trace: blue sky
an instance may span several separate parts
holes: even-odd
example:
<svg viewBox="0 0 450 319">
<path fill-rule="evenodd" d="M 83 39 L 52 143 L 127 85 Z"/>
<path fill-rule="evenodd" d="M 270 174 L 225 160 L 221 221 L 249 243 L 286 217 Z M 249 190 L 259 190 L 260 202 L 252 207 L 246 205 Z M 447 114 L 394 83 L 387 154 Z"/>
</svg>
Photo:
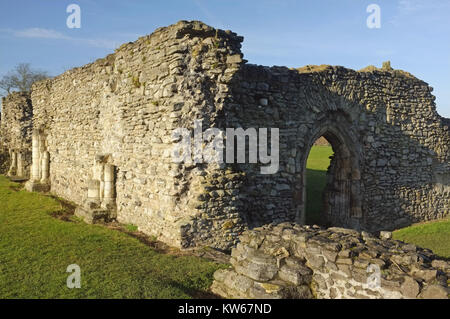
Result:
<svg viewBox="0 0 450 319">
<path fill-rule="evenodd" d="M 122 43 L 136 40 L 139 36 L 151 33 L 158 27 L 170 25 L 180 20 L 200 20 L 212 26 L 237 32 L 245 38 L 242 50 L 246 59 L 255 64 L 297 67 L 309 64 L 330 64 L 359 69 L 371 64 L 379 66 L 386 60 L 390 60 L 393 68 L 406 70 L 433 86 L 438 112 L 445 117 L 450 117 L 450 0 L 313 0 L 170 0 L 161 1 L 151 0 L 68 0 L 0 0 L 0 76 L 21 62 L 31 63 L 33 67 L 48 71 L 52 75 L 57 75 L 68 69 L 91 62 L 110 53 Z M 81 29 L 69 29 L 66 25 L 66 7 L 74 2 L 81 7 Z M 366 19 L 371 14 L 366 12 L 367 5 L 377 3 L 381 9 L 381 29 L 368 29 Z"/>
</svg>

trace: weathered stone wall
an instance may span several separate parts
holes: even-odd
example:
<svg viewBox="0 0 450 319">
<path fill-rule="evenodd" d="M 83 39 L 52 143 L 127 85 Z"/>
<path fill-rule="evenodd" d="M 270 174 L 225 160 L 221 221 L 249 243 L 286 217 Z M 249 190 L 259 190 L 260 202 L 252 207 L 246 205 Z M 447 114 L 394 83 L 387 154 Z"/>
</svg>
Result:
<svg viewBox="0 0 450 319">
<path fill-rule="evenodd" d="M 186 220 L 196 213 L 198 181 L 205 173 L 205 167 L 185 166 L 173 163 L 171 158 L 172 140 L 172 130 L 180 126 L 191 129 L 195 118 L 202 118 L 204 127 L 214 126 L 216 114 L 221 108 L 227 82 L 231 79 L 228 73 L 237 68 L 235 60 L 240 61 L 240 43 L 243 39 L 230 32 L 219 31 L 197 22 L 180 22 L 175 25 L 157 30 L 151 35 L 122 46 L 113 54 L 92 64 L 71 70 L 51 80 L 40 82 L 33 86 L 32 99 L 35 110 L 34 125 L 45 137 L 50 157 L 50 178 L 51 192 L 82 205 L 86 199 L 96 156 L 108 154 L 110 164 L 116 166 L 116 215 L 119 222 L 136 224 L 143 231 L 173 245 L 181 246 L 183 238 L 182 231 Z"/>
<path fill-rule="evenodd" d="M 450 204 L 449 188 L 450 136 L 447 122 L 436 113 L 431 88 L 425 83 L 402 71 L 392 70 L 388 64 L 381 69 L 371 68 L 359 72 L 340 67 L 307 67 L 297 70 L 280 67 L 266 67 L 247 64 L 240 51 L 242 38 L 229 31 L 216 30 L 199 22 L 180 22 L 120 47 L 115 53 L 88 65 L 68 71 L 53 79 L 35 83 L 31 94 L 34 116 L 33 173 L 28 190 L 48 190 L 83 207 L 78 213 L 89 220 L 117 218 L 120 222 L 136 224 L 139 229 L 172 245 L 184 247 L 203 245 L 228 249 L 237 243 L 239 234 L 247 229 L 265 224 L 289 221 L 305 222 L 305 164 L 311 145 L 322 135 L 331 143 L 335 152 L 328 174 L 324 215 L 329 224 L 373 231 L 404 226 L 412 222 L 448 216 Z M 208 128 L 269 128 L 279 128 L 279 170 L 273 174 L 261 174 L 261 164 L 242 164 L 174 163 L 171 157 L 172 148 L 179 140 L 172 138 L 173 129 L 181 128 L 193 129 L 195 120 L 200 120 L 203 132 Z"/>
<path fill-rule="evenodd" d="M 224 230 L 236 242 L 238 234 L 245 228 L 286 221 L 304 222 L 307 213 L 305 209 L 306 197 L 306 162 L 311 146 L 321 136 L 325 136 L 332 145 L 335 152 L 328 174 L 325 201 L 325 218 L 330 225 L 375 231 L 398 228 L 418 221 L 429 220 L 449 216 L 450 206 L 450 133 L 442 118 L 436 113 L 432 89 L 426 83 L 405 72 L 392 69 L 387 65 L 380 69 L 372 68 L 358 72 L 341 67 L 321 66 L 292 70 L 281 67 L 266 67 L 244 64 L 234 76 L 222 115 L 221 128 L 280 128 L 280 167 L 276 174 L 265 175 L 260 173 L 261 165 L 249 164 L 237 164 L 228 168 L 239 176 L 234 186 L 225 187 L 218 182 L 202 199 L 205 212 L 212 212 L 214 222 L 224 207 L 230 207 L 234 204 L 239 212 L 239 217 L 228 221 Z M 193 227 L 192 235 L 204 233 L 201 229 Z M 222 190 L 226 191 L 225 196 L 216 196 Z M 202 223 L 209 227 L 212 221 Z M 226 196 L 228 192 L 237 196 Z"/>
<path fill-rule="evenodd" d="M 11 177 L 22 178 L 27 178 L 30 176 L 31 154 L 31 145 L 32 123 L 33 110 L 29 93 L 25 92 L 13 92 L 6 97 L 2 98 L 2 109 L 0 125 L 0 135 L 1 161 L 1 173 L 10 175 Z"/>
<path fill-rule="evenodd" d="M 347 171 L 352 177 L 335 176 L 335 180 L 345 179 L 355 187 L 346 203 L 342 203 L 343 191 L 338 191 L 329 198 L 329 216 L 334 225 L 358 227 L 373 230 L 403 226 L 411 222 L 448 216 L 450 204 L 448 175 L 450 167 L 450 136 L 448 128 L 443 127 L 439 115 L 435 112 L 434 98 L 428 85 L 406 73 L 389 69 L 357 72 L 340 67 L 326 67 L 317 71 L 306 69 L 298 72 L 281 68 L 245 66 L 236 78 L 236 85 L 233 90 L 233 104 L 228 104 L 227 126 L 234 127 L 240 124 L 246 127 L 280 127 L 280 169 L 278 174 L 248 178 L 251 182 L 244 189 L 265 189 L 261 192 L 256 192 L 251 208 L 259 218 L 274 203 L 285 203 L 287 215 L 301 217 L 304 212 L 294 212 L 306 202 L 301 188 L 304 183 L 304 165 L 312 143 L 321 135 L 329 135 L 336 152 L 343 146 L 348 149 L 348 157 L 354 166 Z M 435 187 L 435 179 L 441 180 L 442 187 Z M 277 204 L 277 217 L 284 213 Z M 276 196 L 260 196 L 269 192 Z M 352 201 L 361 206 L 356 209 L 353 205 Z M 270 215 L 263 223 L 274 219 Z M 286 185 L 282 191 L 277 190 L 281 185 Z M 330 185 L 334 190 L 340 186 Z"/>
<path fill-rule="evenodd" d="M 339 228 L 321 229 L 317 227 L 301 226 L 285 223 L 275 226 L 271 225 L 244 232 L 240 238 L 241 242 L 232 251 L 231 262 L 234 268 L 216 271 L 215 280 L 212 286 L 212 291 L 226 298 L 298 298 L 302 299 L 319 298 L 447 298 L 450 292 L 447 281 L 450 275 L 450 263 L 437 258 L 431 251 L 398 241 L 389 238 L 389 233 L 381 233 L 388 238 L 379 238 L 364 232 L 360 233 L 354 230 Z"/>
</svg>

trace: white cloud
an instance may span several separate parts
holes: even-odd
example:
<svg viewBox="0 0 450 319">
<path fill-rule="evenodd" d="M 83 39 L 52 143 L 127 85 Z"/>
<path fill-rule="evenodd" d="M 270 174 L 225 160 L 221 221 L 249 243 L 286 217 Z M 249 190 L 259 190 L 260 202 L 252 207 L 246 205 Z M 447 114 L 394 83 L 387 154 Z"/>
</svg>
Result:
<svg viewBox="0 0 450 319">
<path fill-rule="evenodd" d="M 447 10 L 450 10 L 450 2 L 439 0 L 399 0 L 397 7 L 397 14 L 393 16 L 390 21 L 393 25 L 408 24 L 412 23 L 412 21 L 416 21 L 420 23 L 430 23 L 442 20 L 441 22 L 446 22 L 447 16 L 441 14 Z"/>
<path fill-rule="evenodd" d="M 400 0 L 398 6 L 399 11 L 400 11 L 407 14 L 409 13 L 413 13 L 424 10 L 445 8 L 444 7 L 449 7 L 449 4 L 440 0 Z"/>
<path fill-rule="evenodd" d="M 28 28 L 28 29 L 13 31 L 13 35 L 17 37 L 34 38 L 58 39 L 66 39 L 70 40 L 71 38 L 67 36 L 66 36 L 59 32 L 54 30 L 41 28 Z"/>
<path fill-rule="evenodd" d="M 43 39 L 49 39 L 69 41 L 73 43 L 95 47 L 111 49 L 115 49 L 120 45 L 120 41 L 97 38 L 80 38 L 68 36 L 62 33 L 52 29 L 39 28 L 35 27 L 36 28 L 29 28 L 21 30 L 5 29 L 0 29 L 0 33 L 8 34 L 14 37 L 22 38 Z"/>
</svg>

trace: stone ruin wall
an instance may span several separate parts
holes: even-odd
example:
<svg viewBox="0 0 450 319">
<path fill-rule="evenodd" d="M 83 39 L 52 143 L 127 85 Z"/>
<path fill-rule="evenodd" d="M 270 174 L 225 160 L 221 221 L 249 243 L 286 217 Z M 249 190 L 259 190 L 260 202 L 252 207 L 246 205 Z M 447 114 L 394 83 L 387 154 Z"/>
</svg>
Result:
<svg viewBox="0 0 450 319">
<path fill-rule="evenodd" d="M 205 167 L 187 167 L 171 162 L 172 130 L 178 127 L 186 127 L 191 129 L 195 118 L 204 118 L 203 126 L 214 125 L 215 117 L 225 93 L 221 91 L 230 78 L 229 73 L 237 68 L 235 60 L 241 61 L 239 50 L 242 39 L 231 32 L 219 31 L 198 23 L 181 22 L 173 26 L 156 30 L 152 35 L 141 38 L 135 42 L 123 45 L 112 55 L 88 65 L 71 70 L 53 79 L 37 83 L 33 86 L 32 97 L 35 112 L 33 125 L 45 136 L 50 156 L 50 191 L 81 206 L 85 203 L 88 192 L 88 185 L 93 177 L 94 160 L 98 156 L 107 156 L 109 164 L 115 167 L 115 178 L 116 210 L 111 217 L 117 217 L 118 221 L 138 225 L 140 230 L 174 246 L 190 245 L 182 242 L 182 228 L 192 215 L 196 214 L 198 179 L 205 175 Z"/>
<path fill-rule="evenodd" d="M 53 79 L 35 83 L 31 95 L 34 112 L 33 124 L 41 155 L 47 152 L 49 157 L 48 186 L 51 192 L 85 207 L 92 185 L 107 184 L 97 172 L 98 167 L 113 167 L 115 205 L 108 216 L 124 223 L 135 224 L 142 231 L 174 246 L 185 247 L 205 245 L 227 250 L 239 241 L 238 236 L 248 228 L 287 221 L 305 221 L 305 160 L 314 141 L 324 134 L 337 151 L 330 170 L 330 182 L 327 186 L 327 215 L 333 225 L 358 228 L 373 231 L 403 226 L 412 222 L 448 216 L 450 204 L 449 188 L 450 136 L 447 123 L 435 111 L 434 98 L 428 85 L 406 73 L 388 68 L 355 71 L 340 67 L 309 67 L 297 70 L 280 67 L 271 68 L 246 64 L 240 52 L 242 38 L 231 32 L 213 29 L 199 22 L 180 22 L 120 47 L 115 53 L 88 65 L 68 71 Z M 260 175 L 260 164 L 176 164 L 171 158 L 173 128 L 184 127 L 192 130 L 195 118 L 202 120 L 203 128 L 280 128 L 280 170 L 274 175 Z"/>
<path fill-rule="evenodd" d="M 0 155 L 1 157 L 0 172 L 9 176 L 15 179 L 28 179 L 30 175 L 31 157 L 31 146 L 32 124 L 33 110 L 29 93 L 25 92 L 13 92 L 6 97 L 2 98 L 2 108 L 0 126 Z"/>
<path fill-rule="evenodd" d="M 228 233 L 234 242 L 217 243 L 215 235 L 209 238 L 209 244 L 223 248 L 238 242 L 238 236 L 246 228 L 287 221 L 305 222 L 305 208 L 306 198 L 305 185 L 306 159 L 315 140 L 324 134 L 331 143 L 336 153 L 331 164 L 331 183 L 327 184 L 326 212 L 330 225 L 362 229 L 370 231 L 391 230 L 417 222 L 450 216 L 450 133 L 444 119 L 437 114 L 431 88 L 424 82 L 403 71 L 394 70 L 387 66 L 381 69 L 355 71 L 340 67 L 324 66 L 294 70 L 283 67 L 267 67 L 244 64 L 234 76 L 218 126 L 222 128 L 280 128 L 280 169 L 276 174 L 262 175 L 259 164 L 241 164 L 227 165 L 227 170 L 236 174 L 234 185 L 224 185 L 219 182 L 209 185 L 200 199 L 203 203 L 201 207 L 205 212 L 201 222 L 191 223 L 189 234 L 193 240 L 212 229 L 217 216 L 232 208 L 238 214 L 228 220 L 217 232 Z M 222 171 L 217 171 L 215 181 Z"/>
<path fill-rule="evenodd" d="M 318 71 L 293 70 L 245 65 L 236 76 L 230 100 L 225 111 L 227 127 L 280 127 L 280 171 L 274 175 L 261 175 L 257 165 L 240 165 L 240 169 L 246 173 L 247 181 L 239 191 L 247 200 L 246 213 L 256 226 L 272 222 L 298 219 L 302 213 L 299 209 L 306 200 L 302 187 L 305 183 L 305 163 L 311 146 L 322 133 L 331 134 L 330 141 L 337 139 L 334 144 L 335 152 L 343 146 L 355 155 L 350 157 L 350 162 L 359 164 L 345 172 L 352 175 L 347 182 L 355 184 L 356 192 L 353 188 L 347 202 L 342 203 L 343 194 L 329 198 L 329 212 L 334 225 L 358 228 L 374 231 L 397 228 L 415 222 L 448 216 L 450 208 L 449 180 L 450 162 L 450 136 L 448 126 L 444 126 L 442 119 L 436 112 L 432 90 L 427 84 L 404 72 L 388 69 L 358 72 L 340 67 L 326 67 Z M 344 179 L 338 170 L 334 180 Z"/>
<path fill-rule="evenodd" d="M 232 251 L 231 268 L 216 271 L 214 275 L 215 279 L 211 288 L 214 293 L 226 298 L 278 299 L 282 298 L 305 299 L 319 298 L 368 299 L 415 298 L 434 299 L 439 298 L 448 299 L 450 291 L 447 280 L 450 276 L 450 262 L 438 258 L 429 250 L 420 248 L 413 245 L 390 239 L 389 233 L 383 233 L 381 238 L 375 237 L 368 233 L 335 227 L 327 229 L 283 223 L 276 226 L 270 225 L 247 231 L 240 237 L 241 241 Z"/>
</svg>

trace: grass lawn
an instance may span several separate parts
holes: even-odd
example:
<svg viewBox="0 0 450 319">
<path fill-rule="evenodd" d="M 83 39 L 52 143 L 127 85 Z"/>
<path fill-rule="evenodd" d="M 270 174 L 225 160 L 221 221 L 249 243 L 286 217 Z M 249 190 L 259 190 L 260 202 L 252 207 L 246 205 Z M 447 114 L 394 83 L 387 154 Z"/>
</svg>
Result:
<svg viewBox="0 0 450 319">
<path fill-rule="evenodd" d="M 329 157 L 334 154 L 331 146 L 322 146 L 314 145 L 311 149 L 307 162 L 306 183 L 306 201 L 306 224 L 316 224 L 320 225 L 323 224 L 322 218 L 323 206 L 323 199 L 322 195 L 326 184 L 326 173 L 330 163 Z"/>
<path fill-rule="evenodd" d="M 67 222 L 53 216 L 64 212 L 62 204 L 52 197 L 20 190 L 20 185 L 9 181 L 4 176 L 0 176 L 0 298 L 192 298 L 209 296 L 208 289 L 213 279 L 213 274 L 216 270 L 226 266 L 194 256 L 177 256 L 160 253 L 136 239 L 122 232 L 98 225 L 88 225 L 72 216 Z M 325 177 L 332 151 L 330 146 L 313 146 L 307 164 L 307 223 L 319 223 L 322 204 L 322 192 L 325 185 Z M 450 258 L 450 219 L 414 225 L 394 232 L 394 238 L 429 248 L 442 257 Z M 81 289 L 68 289 L 65 281 L 71 273 L 65 271 L 70 264 L 78 264 L 81 269 Z M 135 230 L 133 226 L 129 226 L 131 232 Z"/>
<path fill-rule="evenodd" d="M 72 217 L 67 222 L 51 216 L 62 210 L 62 206 L 56 199 L 36 193 L 29 193 L 19 189 L 18 184 L 9 182 L 4 176 L 0 176 L 0 298 L 188 298 L 204 296 L 212 282 L 214 271 L 224 266 L 198 257 L 162 254 L 127 234 L 98 225 L 88 225 Z M 65 271 L 70 264 L 78 264 L 81 269 L 81 289 L 69 289 L 66 285 L 67 277 L 71 274 Z"/>
<path fill-rule="evenodd" d="M 442 257 L 450 259 L 450 219 L 422 223 L 410 226 L 393 232 L 393 238 L 399 240 L 414 244 L 422 247 L 431 249 L 436 254 Z"/>
</svg>

